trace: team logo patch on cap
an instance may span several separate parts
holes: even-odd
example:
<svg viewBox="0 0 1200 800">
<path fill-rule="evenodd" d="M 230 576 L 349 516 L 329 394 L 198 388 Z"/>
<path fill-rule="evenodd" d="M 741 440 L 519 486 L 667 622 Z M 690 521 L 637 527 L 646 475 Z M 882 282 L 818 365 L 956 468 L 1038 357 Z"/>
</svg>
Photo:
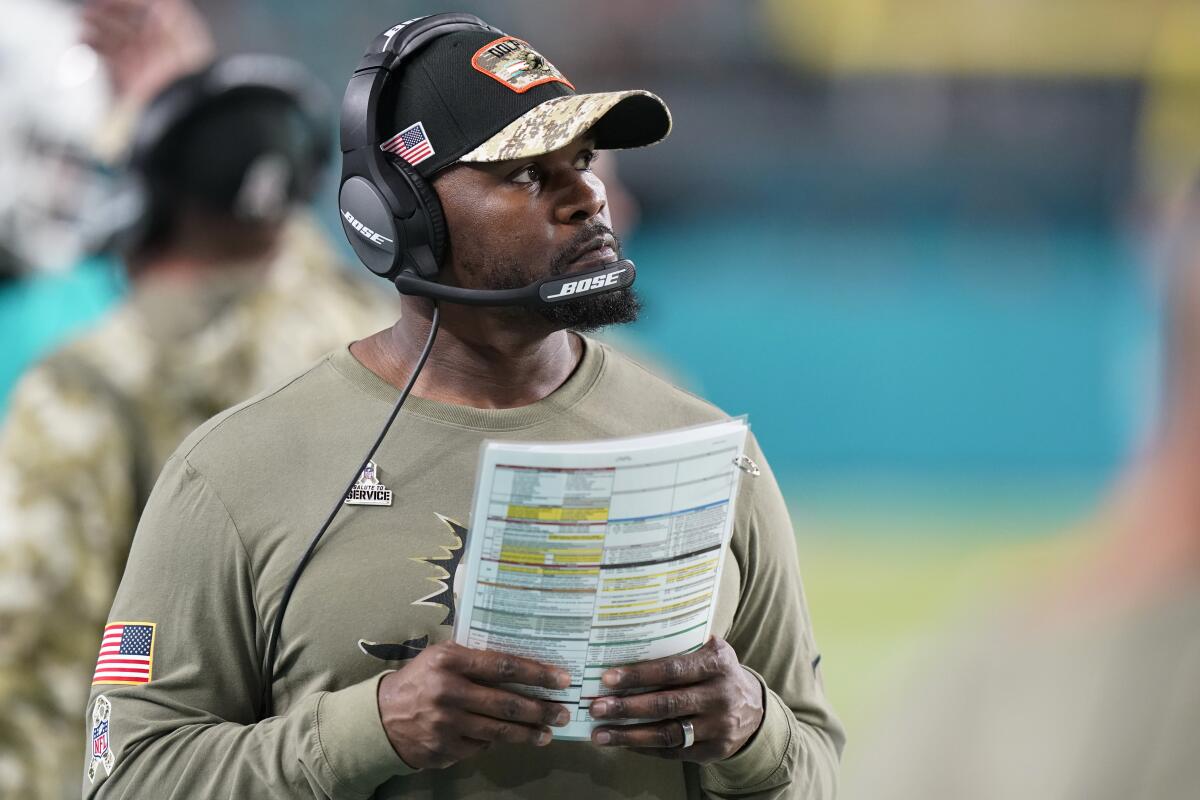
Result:
<svg viewBox="0 0 1200 800">
<path fill-rule="evenodd" d="M 471 63 L 479 71 L 495 79 L 516 92 L 522 93 L 533 87 L 550 82 L 560 82 L 571 88 L 575 88 L 556 67 L 522 40 L 511 37 L 504 37 L 486 44 L 475 53 Z"/>
</svg>

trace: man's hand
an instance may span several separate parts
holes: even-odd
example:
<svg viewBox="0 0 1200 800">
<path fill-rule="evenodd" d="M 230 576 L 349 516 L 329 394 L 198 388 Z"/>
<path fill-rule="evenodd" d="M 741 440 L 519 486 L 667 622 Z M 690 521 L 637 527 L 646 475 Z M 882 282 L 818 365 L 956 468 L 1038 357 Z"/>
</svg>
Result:
<svg viewBox="0 0 1200 800">
<path fill-rule="evenodd" d="M 551 689 L 565 689 L 571 681 L 567 671 L 527 659 L 494 652 L 469 649 L 453 643 L 441 643 L 429 647 L 403 668 L 382 678 L 378 694 L 380 714 L 391 744 L 406 764 L 414 768 L 444 768 L 486 750 L 494 741 L 542 746 L 551 742 L 550 726 L 565 726 L 570 714 L 561 704 L 529 698 L 490 684 L 512 683 Z"/>
<path fill-rule="evenodd" d="M 591 741 L 602 746 L 622 746 L 647 755 L 705 763 L 725 759 L 737 752 L 757 730 L 763 717 L 763 692 L 759 681 L 741 666 L 732 647 L 720 637 L 713 637 L 700 649 L 691 653 L 607 670 L 601 677 L 605 687 L 623 692 L 656 687 L 660 690 L 639 694 L 606 696 L 592 701 L 590 713 L 597 720 L 638 719 L 656 720 L 650 723 L 596 728 Z M 681 721 L 685 717 L 693 724 L 695 739 L 691 747 L 683 748 L 684 739 Z"/>
<path fill-rule="evenodd" d="M 118 99 L 141 107 L 170 82 L 211 62 L 215 52 L 211 34 L 203 17 L 189 0 L 85 0 L 81 15 L 83 29 L 81 39 L 98 53 L 106 68 Z"/>
</svg>

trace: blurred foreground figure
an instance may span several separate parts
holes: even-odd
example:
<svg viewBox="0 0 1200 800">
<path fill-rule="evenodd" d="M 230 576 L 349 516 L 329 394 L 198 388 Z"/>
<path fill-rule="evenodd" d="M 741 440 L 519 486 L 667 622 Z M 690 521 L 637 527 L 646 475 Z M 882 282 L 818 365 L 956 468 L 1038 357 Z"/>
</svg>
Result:
<svg viewBox="0 0 1200 800">
<path fill-rule="evenodd" d="M 396 306 L 340 269 L 323 239 L 296 209 L 310 197 L 328 153 L 328 116 L 301 90 L 315 83 L 298 65 L 280 59 L 245 56 L 225 60 L 174 82 L 151 102 L 134 130 L 128 184 L 108 205 L 110 240 L 123 257 L 132 286 L 131 296 L 94 331 L 51 355 L 21 380 L 0 438 L 0 796 L 28 798 L 78 796 L 83 708 L 98 641 L 142 508 L 162 464 L 182 439 L 205 419 L 297 371 L 338 344 L 394 320 Z"/>
<path fill-rule="evenodd" d="M 89 209 L 97 207 L 106 179 L 98 149 L 113 96 L 96 52 L 80 42 L 79 16 L 64 0 L 23 0 L 4 4 L 0 25 L 0 342 L 0 416 L 4 410 L 6 397 L 22 372 L 51 347 L 98 318 L 120 292 L 121 282 L 112 265 L 95 258 L 81 263 L 85 250 L 83 219 Z"/>
<path fill-rule="evenodd" d="M 1194 192 L 1173 227 L 1174 253 L 1167 287 L 1166 376 L 1159 422 L 1144 454 L 1132 466 L 1097 521 L 1107 537 L 1095 558 L 1016 607 L 988 619 L 973 619 L 971 632 L 938 654 L 914 683 L 898 692 L 899 701 L 848 774 L 848 798 L 863 800 L 1191 800 L 1200 796 L 1200 595 L 1200 238 L 1200 192 Z"/>
<path fill-rule="evenodd" d="M 97 135 L 103 129 L 113 96 L 95 51 L 80 42 L 80 22 L 70 6 L 58 0 L 24 0 L 6 5 L 0 27 L 0 280 L 36 273 L 62 272 L 84 254 L 81 220 L 87 209 L 95 204 L 103 184 L 100 154 L 96 150 Z"/>
</svg>

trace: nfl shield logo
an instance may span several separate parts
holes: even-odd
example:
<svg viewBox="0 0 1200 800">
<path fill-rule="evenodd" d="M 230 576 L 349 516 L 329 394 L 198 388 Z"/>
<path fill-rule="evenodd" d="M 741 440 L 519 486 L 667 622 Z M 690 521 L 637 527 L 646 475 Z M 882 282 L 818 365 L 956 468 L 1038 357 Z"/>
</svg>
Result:
<svg viewBox="0 0 1200 800">
<path fill-rule="evenodd" d="M 105 696 L 101 695 L 96 698 L 93 708 L 92 719 L 92 757 L 87 770 L 89 780 L 94 783 L 102 765 L 107 776 L 111 774 L 115 766 L 115 756 L 110 747 L 110 727 L 111 705 Z"/>
<path fill-rule="evenodd" d="M 93 758 L 102 758 L 109 748 L 109 742 L 108 738 L 109 728 L 109 724 L 108 720 L 104 720 L 93 726 L 92 737 L 92 750 Z"/>
</svg>

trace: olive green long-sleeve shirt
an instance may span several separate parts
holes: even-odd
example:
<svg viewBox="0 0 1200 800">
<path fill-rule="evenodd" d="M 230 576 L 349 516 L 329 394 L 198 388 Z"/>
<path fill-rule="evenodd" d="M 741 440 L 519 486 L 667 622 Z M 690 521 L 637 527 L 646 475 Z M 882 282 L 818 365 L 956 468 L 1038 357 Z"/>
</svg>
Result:
<svg viewBox="0 0 1200 800">
<path fill-rule="evenodd" d="M 793 533 L 780 492 L 755 443 L 749 448 L 763 475 L 742 481 L 730 555 L 722 575 L 714 632 L 725 637 L 766 688 L 764 723 L 743 749 L 728 760 L 703 767 L 575 742 L 556 742 L 543 749 L 500 746 L 446 769 L 414 772 L 396 755 L 381 725 L 376 696 L 379 678 L 427 645 L 450 637 L 453 608 L 450 587 L 462 550 L 479 446 L 484 439 L 571 440 L 632 435 L 720 419 L 721 411 L 667 384 L 603 345 L 587 339 L 584 358 L 570 378 L 546 399 L 517 409 L 482 410 L 411 398 L 375 457 L 377 480 L 394 493 L 391 506 L 344 506 L 306 570 L 288 608 L 271 690 L 276 716 L 258 721 L 266 634 L 296 562 L 393 405 L 398 392 L 340 349 L 288 384 L 212 419 L 191 436 L 168 462 L 143 516 L 109 622 L 109 653 L 150 651 L 149 681 L 136 657 L 128 675 L 106 666 L 89 700 L 84 797 L 389 798 L 478 797 L 562 798 L 833 797 L 843 735 L 818 679 L 816 651 L 797 568 Z"/>
</svg>

